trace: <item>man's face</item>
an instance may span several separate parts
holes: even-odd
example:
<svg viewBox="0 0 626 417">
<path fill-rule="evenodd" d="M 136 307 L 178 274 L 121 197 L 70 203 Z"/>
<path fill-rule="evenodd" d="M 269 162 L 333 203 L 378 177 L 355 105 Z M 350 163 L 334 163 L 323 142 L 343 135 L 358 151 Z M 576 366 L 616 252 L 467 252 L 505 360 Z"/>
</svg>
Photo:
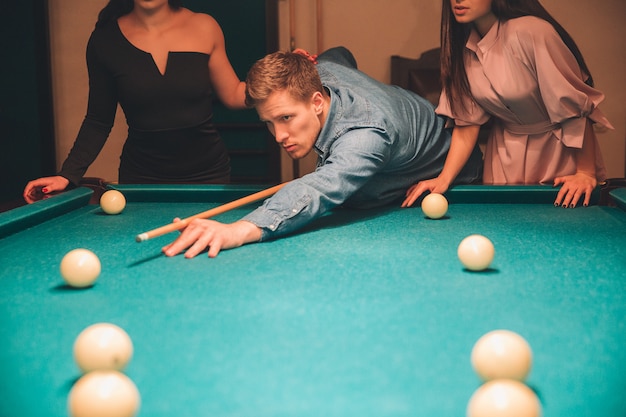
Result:
<svg viewBox="0 0 626 417">
<path fill-rule="evenodd" d="M 260 118 L 266 125 L 277 141 L 293 159 L 299 159 L 304 157 L 311 151 L 322 128 L 322 115 L 324 103 L 324 99 L 321 93 L 317 92 L 307 101 L 299 101 L 293 98 L 286 90 L 273 92 L 262 104 L 255 106 Z"/>
</svg>

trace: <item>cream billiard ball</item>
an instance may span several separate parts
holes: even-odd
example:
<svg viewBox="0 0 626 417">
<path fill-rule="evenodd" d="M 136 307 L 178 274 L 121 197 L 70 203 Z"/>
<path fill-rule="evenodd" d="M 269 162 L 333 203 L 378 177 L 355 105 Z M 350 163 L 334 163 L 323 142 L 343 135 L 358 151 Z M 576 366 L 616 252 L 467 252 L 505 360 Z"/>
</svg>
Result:
<svg viewBox="0 0 626 417">
<path fill-rule="evenodd" d="M 124 209 L 126 204 L 126 200 L 124 196 L 120 191 L 114 190 L 109 190 L 102 194 L 100 201 L 100 205 L 102 209 L 105 213 L 113 215 L 121 213 Z"/>
<path fill-rule="evenodd" d="M 90 286 L 96 281 L 101 271 L 101 264 L 99 258 L 91 251 L 87 249 L 79 248 L 69 251 L 62 259 L 60 265 L 60 273 L 66 283 L 71 286 L 77 288 L 82 288 Z"/>
<path fill-rule="evenodd" d="M 428 218 L 435 219 L 439 219 L 443 217 L 447 213 L 448 207 L 448 202 L 446 198 L 441 194 L 435 193 L 430 193 L 423 199 L 421 204 L 421 208 L 423 212 Z"/>
<path fill-rule="evenodd" d="M 84 372 L 88 372 L 98 370 L 109 370 L 122 371 L 130 361 L 133 355 L 133 342 L 125 331 L 120 327 L 110 323 L 96 323 L 84 329 L 78 336 L 74 342 L 74 359 L 79 368 Z"/>
<path fill-rule="evenodd" d="M 466 237 L 461 242 L 458 247 L 457 253 L 460 261 L 468 270 L 475 271 L 481 271 L 487 269 L 492 262 L 495 254 L 494 244 L 485 236 L 475 234 Z"/>
<path fill-rule="evenodd" d="M 471 397 L 467 407 L 466 417 L 540 417 L 542 413 L 540 401 L 535 393 L 527 386 L 519 381 L 502 379 L 487 382 L 477 389 Z"/>
<path fill-rule="evenodd" d="M 500 379 L 508 379 L 524 381 L 530 372 L 532 365 L 532 351 L 530 346 L 526 340 L 520 335 L 512 331 L 500 329 L 491 331 L 480 337 L 473 347 L 471 355 L 471 360 L 472 366 L 480 378 L 485 381 Z"/>
<path fill-rule="evenodd" d="M 110 323 L 96 323 L 86 328 L 79 334 L 74 343 L 73 350 L 75 362 L 84 373 L 96 370 L 116 370 L 121 371 L 126 367 L 133 355 L 133 346 L 132 341 L 128 334 L 120 327 Z"/>
<path fill-rule="evenodd" d="M 130 378 L 117 371 L 94 371 L 82 376 L 73 386 L 69 393 L 68 402 L 69 416 L 74 417 L 132 417 L 136 415 L 140 407 L 140 395 L 136 386 Z"/>
</svg>

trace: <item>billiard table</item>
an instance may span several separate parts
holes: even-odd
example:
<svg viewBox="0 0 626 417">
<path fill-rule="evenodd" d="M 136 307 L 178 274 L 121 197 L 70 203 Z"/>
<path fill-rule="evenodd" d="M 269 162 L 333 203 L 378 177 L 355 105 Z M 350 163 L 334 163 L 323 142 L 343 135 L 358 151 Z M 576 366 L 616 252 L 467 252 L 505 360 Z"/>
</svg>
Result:
<svg viewBox="0 0 626 417">
<path fill-rule="evenodd" d="M 134 356 L 125 371 L 141 391 L 140 417 L 307 416 L 314 417 L 463 416 L 471 395 L 481 384 L 470 363 L 471 348 L 480 336 L 494 329 L 509 329 L 523 336 L 533 349 L 534 363 L 527 384 L 538 394 L 545 416 L 605 417 L 626 416 L 626 188 L 617 188 L 604 195 L 596 193 L 591 207 L 570 209 L 553 207 L 556 189 L 539 186 L 458 186 L 446 193 L 450 206 L 444 219 L 428 220 L 419 209 L 393 206 L 369 210 L 336 209 L 297 233 L 284 238 L 223 251 L 213 260 L 204 253 L 192 259 L 162 256 L 161 248 L 175 238 L 178 231 L 139 243 L 134 240 L 138 234 L 258 191 L 260 186 L 115 186 L 129 201 L 121 215 L 105 215 L 94 201 L 91 188 L 79 188 L 0 215 L 0 417 L 67 416 L 67 395 L 80 373 L 71 356 L 74 340 L 87 325 L 108 321 L 125 329 L 134 342 Z M 59 274 L 59 262 L 66 252 L 81 247 L 94 251 L 102 262 L 102 273 L 93 287 L 82 289 L 67 287 Z M 495 245 L 495 258 L 489 269 L 479 272 L 466 271 L 456 256 L 457 246 L 465 236 L 478 233 L 489 237 Z M 237 220 L 255 204 L 221 214 L 217 219 L 226 222 Z"/>
</svg>

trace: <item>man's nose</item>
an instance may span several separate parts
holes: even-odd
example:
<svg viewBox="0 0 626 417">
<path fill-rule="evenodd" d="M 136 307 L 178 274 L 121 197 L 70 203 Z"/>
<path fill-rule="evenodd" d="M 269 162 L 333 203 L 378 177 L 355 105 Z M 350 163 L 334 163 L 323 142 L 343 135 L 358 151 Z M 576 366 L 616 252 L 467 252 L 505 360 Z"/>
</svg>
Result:
<svg viewBox="0 0 626 417">
<path fill-rule="evenodd" d="M 275 130 L 274 135 L 277 142 L 282 144 L 288 137 L 289 135 L 287 129 L 282 128 L 279 126 L 275 126 Z"/>
</svg>

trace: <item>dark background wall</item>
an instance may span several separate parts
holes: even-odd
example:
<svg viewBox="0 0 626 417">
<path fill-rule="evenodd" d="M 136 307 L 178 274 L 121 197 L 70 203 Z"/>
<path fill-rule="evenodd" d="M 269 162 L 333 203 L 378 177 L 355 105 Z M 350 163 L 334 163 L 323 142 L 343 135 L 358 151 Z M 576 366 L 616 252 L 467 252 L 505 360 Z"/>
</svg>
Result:
<svg viewBox="0 0 626 417">
<path fill-rule="evenodd" d="M 51 98 L 50 65 L 47 38 L 47 1 L 43 0 L 22 0 L 0 2 L 0 50 L 2 54 L 0 61 L 0 203 L 7 203 L 20 198 L 26 181 L 54 171 L 55 160 Z"/>
</svg>

